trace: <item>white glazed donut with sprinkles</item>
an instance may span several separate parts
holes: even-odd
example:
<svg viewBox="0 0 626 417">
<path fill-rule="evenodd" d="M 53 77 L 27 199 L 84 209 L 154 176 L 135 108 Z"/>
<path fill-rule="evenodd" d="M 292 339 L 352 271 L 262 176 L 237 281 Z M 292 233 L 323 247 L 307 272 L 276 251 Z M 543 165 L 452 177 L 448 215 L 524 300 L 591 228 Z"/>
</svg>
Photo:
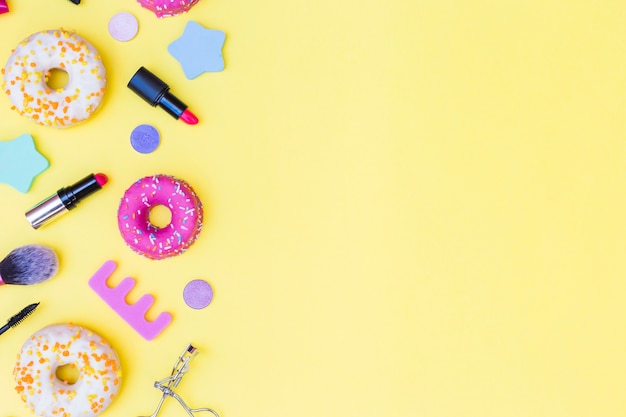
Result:
<svg viewBox="0 0 626 417">
<path fill-rule="evenodd" d="M 97 50 L 83 38 L 72 32 L 61 29 L 43 31 L 33 34 L 25 39 L 14 49 L 2 71 L 4 76 L 3 89 L 10 99 L 14 109 L 24 116 L 41 125 L 62 128 L 72 126 L 86 120 L 101 106 L 106 86 L 106 74 L 102 60 Z M 51 71 L 56 69 L 64 71 L 68 74 L 68 82 L 61 88 L 53 89 L 47 84 Z"/>
<path fill-rule="evenodd" d="M 105 410 L 116 397 L 121 384 L 121 368 L 118 355 L 106 340 L 86 328 L 70 324 L 55 324 L 46 327 L 32 335 L 23 345 L 17 357 L 17 361 L 13 372 L 16 384 L 16 390 L 21 398 L 34 414 L 41 417 L 63 417 L 96 416 Z M 57 374 L 58 368 L 68 366 L 77 373 L 76 381 L 62 381 Z"/>
<path fill-rule="evenodd" d="M 154 175 L 139 179 L 128 188 L 122 197 L 118 210 L 118 227 L 125 242 L 134 252 L 151 259 L 159 260 L 181 254 L 189 248 L 196 240 L 202 228 L 203 214 L 203 206 L 193 188 L 185 181 L 172 176 L 164 175 Z M 150 210 L 157 206 L 165 206 L 171 212 L 171 220 L 166 226 L 158 227 L 150 222 Z"/>
</svg>

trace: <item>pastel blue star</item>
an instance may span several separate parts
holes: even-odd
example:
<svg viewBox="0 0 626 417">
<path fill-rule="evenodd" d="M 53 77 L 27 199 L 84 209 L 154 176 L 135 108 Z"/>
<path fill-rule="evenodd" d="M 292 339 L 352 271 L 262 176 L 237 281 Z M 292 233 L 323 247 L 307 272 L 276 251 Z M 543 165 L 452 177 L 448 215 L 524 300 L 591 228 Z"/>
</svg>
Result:
<svg viewBox="0 0 626 417">
<path fill-rule="evenodd" d="M 47 159 L 36 150 L 33 138 L 30 134 L 24 134 L 12 140 L 8 141 L 0 141 L 0 183 L 5 183 L 10 185 L 19 191 L 25 193 L 29 191 L 35 177 L 41 173 L 49 167 L 49 163 Z"/>
<path fill-rule="evenodd" d="M 168 51 L 181 65 L 185 74 L 188 79 L 193 79 L 205 72 L 215 72 L 222 71 L 225 66 L 222 51 L 226 36 L 223 31 L 207 29 L 195 21 L 188 21 L 181 37 L 177 39 L 168 46 Z"/>
</svg>

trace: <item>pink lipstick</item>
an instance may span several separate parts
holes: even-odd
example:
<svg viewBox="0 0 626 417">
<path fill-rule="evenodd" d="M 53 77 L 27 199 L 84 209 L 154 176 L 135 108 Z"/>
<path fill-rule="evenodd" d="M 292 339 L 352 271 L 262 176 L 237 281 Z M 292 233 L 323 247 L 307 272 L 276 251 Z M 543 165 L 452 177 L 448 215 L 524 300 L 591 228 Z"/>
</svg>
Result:
<svg viewBox="0 0 626 417">
<path fill-rule="evenodd" d="M 24 214 L 34 230 L 50 222 L 59 216 L 76 207 L 79 202 L 88 196 L 101 189 L 108 181 L 107 175 L 100 173 L 95 174 L 91 174 L 70 186 L 59 189 L 56 193 L 39 203 Z"/>
<path fill-rule="evenodd" d="M 192 112 L 187 109 L 181 114 L 180 119 L 182 120 L 186 123 L 190 125 L 194 125 L 198 123 L 198 119 Z"/>
<path fill-rule="evenodd" d="M 126 86 L 154 107 L 159 106 L 176 119 L 180 119 L 187 124 L 193 125 L 198 123 L 198 119 L 192 112 L 187 109 L 188 106 L 171 93 L 169 85 L 144 67 L 140 67 Z"/>
<path fill-rule="evenodd" d="M 7 4 L 5 0 L 0 0 L 0 14 L 1 14 L 9 12 L 9 9 Z"/>
</svg>

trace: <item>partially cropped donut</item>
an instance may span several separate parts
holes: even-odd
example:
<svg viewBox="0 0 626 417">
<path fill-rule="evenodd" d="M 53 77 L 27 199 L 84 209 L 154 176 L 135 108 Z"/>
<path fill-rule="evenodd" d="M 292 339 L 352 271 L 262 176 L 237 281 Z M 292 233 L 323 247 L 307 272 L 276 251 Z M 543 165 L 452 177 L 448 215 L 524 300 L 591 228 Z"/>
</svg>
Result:
<svg viewBox="0 0 626 417">
<path fill-rule="evenodd" d="M 154 175 L 139 179 L 126 190 L 120 202 L 118 210 L 118 227 L 125 242 L 133 251 L 148 258 L 158 260 L 181 254 L 189 248 L 196 240 L 202 228 L 203 216 L 203 206 L 193 188 L 184 180 L 169 175 Z M 171 221 L 165 227 L 158 227 L 150 222 L 150 210 L 157 206 L 165 206 L 171 213 Z"/>
<path fill-rule="evenodd" d="M 175 16 L 188 12 L 191 8 L 199 2 L 199 0 L 137 0 L 140 5 L 145 8 L 152 11 L 158 18 L 161 18 Z"/>
<path fill-rule="evenodd" d="M 13 104 L 12 108 L 40 125 L 62 128 L 72 126 L 86 120 L 101 106 L 106 86 L 106 73 L 101 57 L 96 49 L 86 40 L 75 33 L 62 29 L 37 32 L 26 38 L 14 49 L 2 71 L 4 76 L 3 89 Z M 47 81 L 51 71 L 56 69 L 67 72 L 68 80 L 65 86 L 55 90 L 48 86 Z"/>
<path fill-rule="evenodd" d="M 17 357 L 17 362 L 13 371 L 17 391 L 21 398 L 34 414 L 41 417 L 53 417 L 96 416 L 105 410 L 115 398 L 121 385 L 121 369 L 118 355 L 108 342 L 100 336 L 86 328 L 70 324 L 55 324 L 46 327 L 32 335 L 23 345 Z M 61 366 L 69 366 L 77 372 L 77 379 L 73 381 L 61 381 L 56 373 Z"/>
</svg>

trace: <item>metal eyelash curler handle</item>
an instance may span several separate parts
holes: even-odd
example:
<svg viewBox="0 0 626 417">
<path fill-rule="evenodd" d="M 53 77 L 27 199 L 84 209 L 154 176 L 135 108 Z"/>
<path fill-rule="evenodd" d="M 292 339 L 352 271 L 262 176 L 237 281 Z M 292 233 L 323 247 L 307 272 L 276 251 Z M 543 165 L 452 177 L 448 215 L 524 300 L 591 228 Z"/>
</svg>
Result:
<svg viewBox="0 0 626 417">
<path fill-rule="evenodd" d="M 172 388 L 176 388 L 181 381 L 183 377 L 189 370 L 189 362 L 198 354 L 198 350 L 193 345 L 189 344 L 175 363 L 170 376 L 158 381 L 154 382 L 154 387 L 162 391 L 163 394 L 154 413 L 149 416 L 141 416 L 144 417 L 156 417 L 160 410 L 165 400 L 168 396 L 177 400 L 190 417 L 195 417 L 193 413 L 201 412 L 204 411 L 212 413 L 215 417 L 220 417 L 218 413 L 214 410 L 209 408 L 199 408 L 193 409 L 188 406 L 178 394 L 176 394 Z"/>
</svg>

